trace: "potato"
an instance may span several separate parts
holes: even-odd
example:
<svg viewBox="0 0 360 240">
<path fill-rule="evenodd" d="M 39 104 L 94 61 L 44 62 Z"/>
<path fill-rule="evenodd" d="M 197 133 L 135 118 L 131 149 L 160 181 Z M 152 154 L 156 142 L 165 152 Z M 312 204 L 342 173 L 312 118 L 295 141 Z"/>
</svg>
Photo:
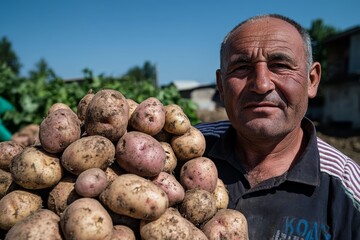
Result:
<svg viewBox="0 0 360 240">
<path fill-rule="evenodd" d="M 94 96 L 95 95 L 93 91 L 91 90 L 89 90 L 86 95 L 82 97 L 78 103 L 77 107 L 77 111 L 76 112 L 79 119 L 83 122 L 85 120 L 87 107 Z"/>
<path fill-rule="evenodd" d="M 184 240 L 207 240 L 206 236 L 190 222 L 181 215 L 176 208 L 169 207 L 171 208 L 166 209 L 165 213 L 161 215 L 158 219 L 151 221 L 141 221 L 140 230 L 141 240 L 161 240 L 165 239 Z"/>
<path fill-rule="evenodd" d="M 204 154 L 206 145 L 205 139 L 203 135 L 199 130 L 192 126 L 191 126 L 189 130 L 185 134 L 177 136 L 173 136 L 172 140 L 171 141 L 171 145 L 178 160 L 182 161 L 186 161 L 197 157 L 201 157 Z"/>
<path fill-rule="evenodd" d="M 217 209 L 226 209 L 228 206 L 229 201 L 229 197 L 228 192 L 225 185 L 222 180 L 218 178 L 216 187 L 213 193 L 214 199 L 215 197 Z"/>
<path fill-rule="evenodd" d="M 76 180 L 75 185 L 75 189 L 78 194 L 84 197 L 96 197 L 106 188 L 108 184 L 107 177 L 105 173 L 102 169 L 98 168 L 90 168 L 80 173 Z"/>
<path fill-rule="evenodd" d="M 42 201 L 41 197 L 33 193 L 21 190 L 16 190 L 9 193 L 3 197 L 0 201 L 0 229 L 8 230 L 12 227 L 18 222 L 24 218 L 28 216 L 42 207 Z"/>
<path fill-rule="evenodd" d="M 86 114 L 84 122 L 84 129 L 88 135 L 99 135 L 103 136 L 107 138 L 113 142 L 117 142 L 124 133 L 126 132 L 128 124 L 129 106 L 127 102 L 125 97 L 119 91 L 108 89 L 104 89 L 97 92 L 94 96 L 90 102 L 87 107 Z"/>
<path fill-rule="evenodd" d="M 47 201 L 47 208 L 60 216 L 64 211 L 67 207 L 69 205 L 76 200 L 80 198 L 81 198 L 81 196 L 77 194 L 74 187 L 76 179 L 76 176 L 72 175 L 68 175 L 64 177 L 60 180 L 60 181 L 49 193 Z"/>
<path fill-rule="evenodd" d="M 168 197 L 169 201 L 169 206 L 172 206 L 183 201 L 185 195 L 185 191 L 181 184 L 180 184 L 174 176 L 170 174 L 165 172 L 161 172 L 158 176 L 152 179 L 153 184 L 154 183 L 163 190 L 165 191 Z"/>
<path fill-rule="evenodd" d="M 170 143 L 173 136 L 174 135 L 162 129 L 161 131 L 160 129 L 160 132 L 153 136 L 154 138 L 160 142 L 165 142 Z"/>
<path fill-rule="evenodd" d="M 23 146 L 24 147 L 36 145 L 40 145 L 39 134 L 39 130 L 40 126 L 37 124 L 29 124 L 24 127 L 19 131 L 13 134 L 12 138 L 11 136 L 11 141 L 15 142 Z"/>
<path fill-rule="evenodd" d="M 179 206 L 179 212 L 187 219 L 192 223 L 197 226 L 213 217 L 217 211 L 215 199 L 213 195 L 207 191 L 200 189 L 193 189 L 186 191 L 184 199 Z"/>
<path fill-rule="evenodd" d="M 7 171 L 9 171 L 9 167 L 11 162 L 14 157 L 22 152 L 24 148 L 22 145 L 16 142 L 12 141 L 3 141 L 5 142 L 0 142 L 0 169 Z"/>
<path fill-rule="evenodd" d="M 53 186 L 58 183 L 61 179 L 63 174 L 63 170 L 61 166 L 59 158 L 55 155 L 49 153 L 45 151 L 40 147 L 26 147 L 19 155 L 15 156 L 13 160 L 10 165 L 10 171 L 12 175 L 14 181 L 19 185 L 27 189 L 44 189 Z"/>
<path fill-rule="evenodd" d="M 166 155 L 164 150 L 160 143 L 151 136 L 145 133 L 140 132 L 136 131 L 130 131 L 125 134 L 119 141 L 116 146 L 116 152 L 115 157 L 117 162 L 122 168 L 131 173 L 133 173 L 143 177 L 152 177 L 157 175 L 161 172 L 165 165 Z"/>
<path fill-rule="evenodd" d="M 163 172 L 172 173 L 175 169 L 177 165 L 177 159 L 173 150 L 170 144 L 166 142 L 160 142 L 164 150 L 166 155 L 165 164 L 162 170 Z"/>
<path fill-rule="evenodd" d="M 67 207 L 63 213 L 60 218 L 60 225 L 65 238 L 66 239 L 75 239 L 79 240 L 83 239 L 85 240 L 89 239 L 96 240 L 110 240 L 112 235 L 113 228 L 113 224 L 110 216 L 103 206 L 100 203 L 100 202 L 92 198 L 80 198 L 72 203 Z"/>
<path fill-rule="evenodd" d="M 180 182 L 186 190 L 198 188 L 205 190 L 211 193 L 215 190 L 217 184 L 218 178 L 218 172 L 216 166 L 212 160 L 206 157 L 200 157 L 189 160 L 182 166 L 180 170 Z"/>
<path fill-rule="evenodd" d="M 79 139 L 81 135 L 80 121 L 77 116 L 72 110 L 66 109 L 58 109 L 50 114 L 41 122 L 39 132 L 39 137 L 41 145 L 47 152 L 52 153 L 58 153 L 62 152 L 65 148 L 73 142 Z"/>
<path fill-rule="evenodd" d="M 0 170 L 0 199 L 5 196 L 5 195 L 13 190 L 15 190 L 16 186 L 15 182 L 14 182 L 10 172 L 5 171 L 1 169 Z"/>
<path fill-rule="evenodd" d="M 54 112 L 59 109 L 67 109 L 72 111 L 72 109 L 67 105 L 63 103 L 59 102 L 57 103 L 53 103 L 55 104 L 51 105 L 47 112 L 47 116 L 48 115 Z"/>
<path fill-rule="evenodd" d="M 139 104 L 132 99 L 128 98 L 125 100 L 127 100 L 129 107 L 129 121 L 133 113 Z"/>
<path fill-rule="evenodd" d="M 122 225 L 116 225 L 113 227 L 113 231 L 111 240 L 136 240 L 135 234 L 134 233 L 132 229 L 126 226 Z"/>
<path fill-rule="evenodd" d="M 4 240 L 22 239 L 31 240 L 62 240 L 61 231 L 59 225 L 60 217 L 53 212 L 47 209 L 40 209 L 18 222 L 9 230 Z"/>
<path fill-rule="evenodd" d="M 114 161 L 115 153 L 115 147 L 113 143 L 108 139 L 102 136 L 98 135 L 89 136 L 83 137 L 74 142 L 67 147 L 62 154 L 61 161 L 62 166 L 67 170 L 73 174 L 78 175 L 82 172 L 88 169 L 93 168 L 99 168 L 105 170 Z"/>
<path fill-rule="evenodd" d="M 165 117 L 164 130 L 175 135 L 182 135 L 184 134 L 190 129 L 191 125 L 190 121 L 187 116 L 184 112 L 181 107 L 175 104 L 169 104 L 171 105 L 167 105 L 164 107 L 165 111 Z"/>
<path fill-rule="evenodd" d="M 104 205 L 115 213 L 124 215 L 138 219 L 153 220 L 159 217 L 165 212 L 169 205 L 169 201 L 166 193 L 152 182 L 144 178 L 134 174 L 124 174 L 117 177 L 100 195 L 100 200 Z"/>
<path fill-rule="evenodd" d="M 247 221 L 244 215 L 240 212 L 236 210 L 230 209 L 220 209 L 212 218 L 201 227 L 202 230 L 208 238 L 209 240 L 228 239 L 241 240 L 245 240 L 249 239 L 248 236 L 248 228 Z"/>
<path fill-rule="evenodd" d="M 164 125 L 165 121 L 165 112 L 163 104 L 157 99 L 153 97 L 149 97 L 140 103 L 134 111 L 129 121 L 132 128 L 138 131 L 151 135 L 155 135 L 161 131 Z"/>
</svg>

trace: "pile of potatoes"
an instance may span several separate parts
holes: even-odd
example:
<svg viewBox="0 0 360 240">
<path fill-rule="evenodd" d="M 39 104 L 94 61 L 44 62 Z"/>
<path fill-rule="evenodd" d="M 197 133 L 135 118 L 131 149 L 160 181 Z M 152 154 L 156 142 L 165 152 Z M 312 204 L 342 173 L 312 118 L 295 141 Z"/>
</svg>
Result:
<svg viewBox="0 0 360 240">
<path fill-rule="evenodd" d="M 223 182 L 219 179 L 216 167 L 212 160 L 203 156 L 205 149 L 205 139 L 201 132 L 192 125 L 183 110 L 177 104 L 163 105 L 158 99 L 151 97 L 139 103 L 124 97 L 121 92 L 110 89 L 104 89 L 97 92 L 90 91 L 79 101 L 76 113 L 68 106 L 62 103 L 56 103 L 49 109 L 40 126 L 33 124 L 16 134 L 12 140 L 0 143 L 0 228 L 3 239 L 141 239 L 145 240 L 166 239 L 247 239 L 247 221 L 241 213 L 227 208 L 229 197 Z"/>
</svg>

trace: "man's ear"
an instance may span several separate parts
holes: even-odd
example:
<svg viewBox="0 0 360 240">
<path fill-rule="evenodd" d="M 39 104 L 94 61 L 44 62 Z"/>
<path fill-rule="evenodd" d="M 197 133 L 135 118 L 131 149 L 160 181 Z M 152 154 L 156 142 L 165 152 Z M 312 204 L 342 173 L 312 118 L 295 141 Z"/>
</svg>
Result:
<svg viewBox="0 0 360 240">
<path fill-rule="evenodd" d="M 309 98 L 313 98 L 316 96 L 317 92 L 321 77 L 321 66 L 319 62 L 314 62 L 311 67 L 309 74 L 308 91 L 308 96 Z"/>
<path fill-rule="evenodd" d="M 224 100 L 223 95 L 222 78 L 221 75 L 221 71 L 222 70 L 218 69 L 216 71 L 216 78 L 217 88 L 219 92 L 220 99 L 223 103 Z"/>
</svg>

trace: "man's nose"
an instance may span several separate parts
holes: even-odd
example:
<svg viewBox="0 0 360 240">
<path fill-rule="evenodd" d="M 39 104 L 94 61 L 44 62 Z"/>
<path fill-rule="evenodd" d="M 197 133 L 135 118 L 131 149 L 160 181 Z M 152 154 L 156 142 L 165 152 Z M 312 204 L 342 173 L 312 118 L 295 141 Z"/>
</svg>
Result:
<svg viewBox="0 0 360 240">
<path fill-rule="evenodd" d="M 252 78 L 250 84 L 250 90 L 258 94 L 266 94 L 266 93 L 275 89 L 275 86 L 271 78 L 271 72 L 268 68 L 267 64 L 263 62 L 259 63 L 257 63 L 254 69 L 253 77 Z"/>
</svg>

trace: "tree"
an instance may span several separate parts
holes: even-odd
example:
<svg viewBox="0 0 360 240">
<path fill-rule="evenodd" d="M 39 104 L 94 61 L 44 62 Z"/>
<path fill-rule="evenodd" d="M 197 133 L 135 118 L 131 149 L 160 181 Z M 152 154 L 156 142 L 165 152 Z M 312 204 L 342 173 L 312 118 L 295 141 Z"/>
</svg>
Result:
<svg viewBox="0 0 360 240">
<path fill-rule="evenodd" d="M 5 37 L 3 37 L 0 42 L 0 65 L 5 64 L 17 75 L 18 75 L 20 71 L 21 65 L 16 54 L 12 49 L 12 46 L 9 40 Z"/>
<path fill-rule="evenodd" d="M 314 60 L 320 62 L 322 66 L 322 79 L 325 79 L 326 72 L 327 68 L 326 55 L 326 49 L 325 49 L 323 44 L 326 39 L 332 35 L 336 34 L 338 31 L 335 27 L 324 24 L 323 20 L 321 19 L 317 19 L 313 21 L 309 30 L 309 33 L 312 39 L 313 50 L 313 54 Z"/>
</svg>

